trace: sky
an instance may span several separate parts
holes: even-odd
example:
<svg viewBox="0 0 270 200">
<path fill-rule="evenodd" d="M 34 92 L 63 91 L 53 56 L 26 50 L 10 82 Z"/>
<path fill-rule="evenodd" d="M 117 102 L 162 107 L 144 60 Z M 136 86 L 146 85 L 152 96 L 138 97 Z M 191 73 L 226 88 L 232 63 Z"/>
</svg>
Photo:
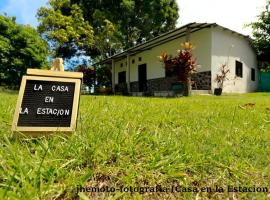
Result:
<svg viewBox="0 0 270 200">
<path fill-rule="evenodd" d="M 225 27 L 246 35 L 251 35 L 252 29 L 250 28 L 244 28 L 244 25 L 256 21 L 257 17 L 264 9 L 266 0 L 177 0 L 180 9 L 179 13 L 180 17 L 178 21 L 178 26 L 180 26 L 192 22 L 201 22 L 216 23 Z"/>
<path fill-rule="evenodd" d="M 0 14 L 7 13 L 8 16 L 16 16 L 17 22 L 21 24 L 28 24 L 32 25 L 36 27 L 38 23 L 36 17 L 36 13 L 39 7 L 45 5 L 46 5 L 47 0 L 0 0 Z"/>
<path fill-rule="evenodd" d="M 179 13 L 180 17 L 177 24 L 178 27 L 191 22 L 206 22 L 210 23 L 214 22 L 218 24 L 226 27 L 246 35 L 251 35 L 251 28 L 244 28 L 244 24 L 246 24 L 256 20 L 256 16 L 262 11 L 265 5 L 265 0 L 177 0 L 180 9 Z M 0 14 L 6 13 L 10 16 L 17 16 L 17 22 L 23 24 L 30 24 L 36 27 L 38 23 L 35 17 L 37 10 L 40 6 L 46 5 L 47 0 L 0 0 Z"/>
</svg>

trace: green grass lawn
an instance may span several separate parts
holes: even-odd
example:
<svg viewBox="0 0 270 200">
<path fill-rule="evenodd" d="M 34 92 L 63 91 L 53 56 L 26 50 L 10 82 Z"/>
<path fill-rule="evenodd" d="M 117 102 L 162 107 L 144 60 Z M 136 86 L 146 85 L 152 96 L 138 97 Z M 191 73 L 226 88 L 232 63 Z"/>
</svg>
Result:
<svg viewBox="0 0 270 200">
<path fill-rule="evenodd" d="M 211 96 L 197 96 L 178 98 L 148 98 L 111 96 L 107 97 L 99 96 L 82 96 L 77 131 L 69 137 L 58 135 L 46 138 L 33 139 L 13 138 L 10 130 L 17 97 L 16 93 L 0 92 L 0 199 L 126 199 L 194 199 L 198 197 L 216 199 L 232 198 L 239 199 L 266 199 L 270 197 L 270 93 L 263 93 L 215 97 Z M 178 188 L 178 192 L 146 192 L 142 194 L 135 192 L 104 192 L 96 193 L 86 192 L 76 193 L 79 185 L 83 187 L 117 188 L 134 187 L 150 187 Z M 248 192 L 228 193 L 227 185 L 238 187 L 268 187 L 268 192 Z M 203 192 L 202 187 L 212 187 L 211 192 Z M 216 186 L 223 188 L 224 192 L 215 190 Z M 189 189 L 201 192 L 182 192 Z"/>
</svg>

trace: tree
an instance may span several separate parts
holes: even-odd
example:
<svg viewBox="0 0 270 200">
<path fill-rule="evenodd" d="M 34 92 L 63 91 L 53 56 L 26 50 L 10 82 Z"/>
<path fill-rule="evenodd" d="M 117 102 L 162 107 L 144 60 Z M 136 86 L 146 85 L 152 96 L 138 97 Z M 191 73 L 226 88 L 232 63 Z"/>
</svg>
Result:
<svg viewBox="0 0 270 200">
<path fill-rule="evenodd" d="M 175 0 L 160 0 L 162 1 L 150 0 L 147 1 L 143 0 L 121 0 L 117 1 L 113 0 L 104 0 L 100 1 L 92 0 L 71 0 L 71 2 L 80 5 L 84 12 L 85 20 L 86 18 L 89 22 L 93 22 L 93 25 L 95 32 L 101 27 L 103 23 L 102 20 L 97 21 L 97 16 L 101 16 L 109 21 L 115 26 L 116 30 L 116 34 L 119 38 L 124 48 L 125 49 L 130 47 L 134 45 L 134 43 L 140 43 L 151 38 L 175 28 L 175 25 L 178 18 L 178 8 L 177 4 Z"/>
<path fill-rule="evenodd" d="M 270 1 L 268 0 L 267 0 L 265 9 L 258 17 L 258 21 L 254 22 L 250 24 L 253 29 L 253 35 L 254 37 L 253 44 L 257 52 L 258 57 L 260 61 L 264 61 L 268 62 L 268 66 L 270 62 L 270 10 L 269 12 Z M 265 65 L 264 68 L 267 68 L 267 65 Z"/>
<path fill-rule="evenodd" d="M 48 41 L 52 44 L 59 56 L 69 57 L 79 51 L 95 58 L 103 59 L 115 53 L 128 48 L 136 44 L 144 41 L 175 28 L 175 26 L 178 16 L 178 8 L 175 0 L 165 0 L 159 1 L 151 0 L 147 1 L 139 0 L 118 0 L 120 1 L 110 0 L 49 0 L 49 7 L 44 7 L 40 8 L 37 15 L 40 22 L 39 29 Z M 77 44 L 80 33 L 76 33 L 78 29 L 83 30 L 89 34 L 83 35 L 89 37 L 84 42 L 84 46 Z M 73 23 L 74 17 L 82 19 Z M 68 54 L 59 54 L 65 50 Z M 76 17 L 73 10 L 76 10 Z M 92 27 L 92 33 L 90 27 Z"/>
<path fill-rule="evenodd" d="M 95 68 L 97 84 L 96 85 L 97 88 L 104 86 L 109 87 L 111 87 L 111 79 L 112 75 L 110 66 L 106 65 L 107 66 L 96 66 Z"/>
<path fill-rule="evenodd" d="M 48 7 L 41 7 L 37 14 L 40 25 L 37 27 L 40 32 L 49 43 L 54 52 L 54 56 L 58 56 L 68 59 L 78 54 L 83 55 L 90 56 L 92 61 L 97 62 L 111 56 L 135 45 L 143 42 L 170 30 L 174 29 L 178 16 L 178 9 L 176 0 L 160 0 L 162 1 L 150 0 L 147 1 L 139 0 L 54 0 L 48 0 Z M 106 67 L 103 69 L 99 67 L 95 71 L 98 84 L 110 85 L 111 77 L 110 70 Z"/>
<path fill-rule="evenodd" d="M 94 33 L 92 27 L 88 22 L 84 20 L 82 9 L 76 4 L 71 5 L 69 0 L 48 0 L 49 7 L 41 7 L 38 11 L 37 16 L 40 23 L 38 27 L 38 30 L 47 41 L 48 41 L 53 52 L 54 57 L 70 58 L 76 55 L 80 54 L 84 54 L 84 51 L 92 47 L 94 40 Z"/>
<path fill-rule="evenodd" d="M 0 79 L 1 77 L 0 83 L 3 82 L 6 84 L 11 85 L 18 86 L 20 82 L 21 78 L 26 72 L 26 68 L 39 68 L 46 67 L 47 63 L 47 59 L 48 49 L 46 42 L 40 37 L 36 30 L 28 25 L 17 25 L 15 17 L 9 17 L 1 15 L 0 16 Z"/>
<path fill-rule="evenodd" d="M 92 68 L 88 67 L 85 65 L 80 65 L 76 67 L 75 71 L 82 72 L 83 74 L 83 83 L 89 87 L 90 88 L 92 88 L 94 86 L 95 78 L 95 70 Z"/>
</svg>

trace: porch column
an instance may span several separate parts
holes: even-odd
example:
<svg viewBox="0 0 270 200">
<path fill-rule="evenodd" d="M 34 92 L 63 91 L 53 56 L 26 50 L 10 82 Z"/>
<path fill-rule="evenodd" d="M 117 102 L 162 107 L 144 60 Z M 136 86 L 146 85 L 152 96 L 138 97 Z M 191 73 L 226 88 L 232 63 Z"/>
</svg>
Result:
<svg viewBox="0 0 270 200">
<path fill-rule="evenodd" d="M 112 60 L 112 90 L 114 94 L 115 92 L 115 62 L 113 58 Z"/>
<path fill-rule="evenodd" d="M 190 42 L 190 29 L 191 28 L 187 27 L 186 32 L 186 42 Z"/>
<path fill-rule="evenodd" d="M 130 93 L 130 56 L 128 53 L 127 58 L 127 81 L 126 79 L 127 85 L 128 93 Z"/>
</svg>

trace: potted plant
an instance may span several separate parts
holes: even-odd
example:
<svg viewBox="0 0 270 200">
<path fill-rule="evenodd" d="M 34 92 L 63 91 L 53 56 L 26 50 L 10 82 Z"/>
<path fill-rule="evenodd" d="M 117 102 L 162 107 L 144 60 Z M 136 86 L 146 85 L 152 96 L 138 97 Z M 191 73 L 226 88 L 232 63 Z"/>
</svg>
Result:
<svg viewBox="0 0 270 200">
<path fill-rule="evenodd" d="M 104 95 L 108 95 L 109 94 L 111 89 L 110 88 L 105 86 L 101 86 L 101 88 L 100 86 L 98 90 L 99 94 Z"/>
<path fill-rule="evenodd" d="M 215 75 L 217 76 L 216 77 L 214 81 L 217 83 L 217 88 L 214 89 L 214 95 L 220 96 L 222 93 L 223 88 L 224 84 L 224 81 L 229 79 L 227 77 L 227 76 L 230 71 L 227 65 L 226 64 L 222 64 L 222 66 L 220 68 L 220 73 Z"/>
<path fill-rule="evenodd" d="M 182 44 L 181 45 L 183 49 L 176 51 L 178 52 L 176 56 L 168 56 L 165 52 L 160 54 L 160 61 L 164 63 L 165 65 L 166 70 L 172 70 L 176 72 L 178 83 L 184 85 L 184 96 L 190 96 L 191 92 L 191 75 L 197 71 L 197 64 L 195 59 L 193 58 L 192 51 L 193 46 L 190 42 L 186 42 Z"/>
</svg>

